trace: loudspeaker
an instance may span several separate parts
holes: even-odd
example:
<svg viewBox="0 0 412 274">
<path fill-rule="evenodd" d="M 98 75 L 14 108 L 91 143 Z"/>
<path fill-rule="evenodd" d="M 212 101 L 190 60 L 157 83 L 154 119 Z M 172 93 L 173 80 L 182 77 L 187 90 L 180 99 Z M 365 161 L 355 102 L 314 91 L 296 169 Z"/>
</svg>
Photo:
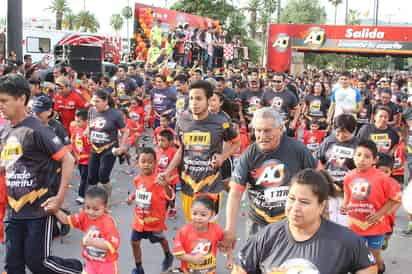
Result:
<svg viewBox="0 0 412 274">
<path fill-rule="evenodd" d="M 93 74 L 102 73 L 102 47 L 83 45 L 63 45 L 65 46 L 55 48 L 55 52 L 56 60 L 60 60 L 63 61 L 72 67 L 76 72 L 89 73 Z"/>
</svg>

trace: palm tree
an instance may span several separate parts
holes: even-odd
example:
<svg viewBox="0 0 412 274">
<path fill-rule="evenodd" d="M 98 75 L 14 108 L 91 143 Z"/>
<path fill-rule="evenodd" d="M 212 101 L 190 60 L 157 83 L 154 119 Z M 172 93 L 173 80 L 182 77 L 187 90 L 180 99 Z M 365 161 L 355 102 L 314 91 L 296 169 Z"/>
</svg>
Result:
<svg viewBox="0 0 412 274">
<path fill-rule="evenodd" d="M 97 32 L 100 26 L 100 25 L 94 14 L 84 10 L 79 12 L 74 23 L 75 29 L 84 31 Z"/>
<path fill-rule="evenodd" d="M 117 33 L 121 30 L 124 23 L 123 16 L 122 18 L 121 14 L 113 14 L 110 19 L 110 25 L 112 26 L 116 33 Z"/>
<path fill-rule="evenodd" d="M 56 14 L 56 28 L 57 30 L 61 30 L 62 28 L 62 22 L 64 13 L 71 11 L 68 5 L 68 1 L 66 0 L 53 0 L 50 5 L 47 9 L 52 11 L 52 12 Z"/>
<path fill-rule="evenodd" d="M 260 0 L 250 0 L 245 8 L 249 13 L 250 11 L 250 21 L 249 25 L 251 38 L 254 39 L 256 38 L 256 34 L 258 26 L 258 11 L 261 7 L 262 4 Z"/>
<path fill-rule="evenodd" d="M 74 28 L 75 23 L 76 19 L 76 15 L 71 12 L 69 12 L 64 15 L 64 16 L 62 24 L 64 29 L 73 30 Z"/>
<path fill-rule="evenodd" d="M 129 28 L 129 19 L 132 18 L 133 14 L 132 8 L 129 6 L 127 6 L 123 8 L 121 12 L 122 16 L 126 19 L 127 25 L 127 31 L 128 49 L 130 53 L 130 45 Z"/>
<path fill-rule="evenodd" d="M 342 0 L 329 0 L 329 1 L 335 8 L 334 20 L 334 24 L 336 25 L 337 17 L 337 9 L 338 5 L 339 5 L 344 1 Z"/>
</svg>

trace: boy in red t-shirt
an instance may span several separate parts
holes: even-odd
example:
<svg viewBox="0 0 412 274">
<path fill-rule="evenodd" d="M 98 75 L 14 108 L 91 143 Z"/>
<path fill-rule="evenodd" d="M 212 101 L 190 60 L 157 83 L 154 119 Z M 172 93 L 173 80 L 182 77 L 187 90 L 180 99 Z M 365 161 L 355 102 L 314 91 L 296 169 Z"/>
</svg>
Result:
<svg viewBox="0 0 412 274">
<path fill-rule="evenodd" d="M 158 144 L 156 148 L 156 156 L 158 160 L 157 171 L 159 173 L 164 172 L 174 157 L 177 150 L 174 146 L 174 136 L 169 130 L 165 129 L 159 133 L 158 138 Z M 169 185 L 172 186 L 174 191 L 176 191 L 176 186 L 179 182 L 179 178 L 177 169 L 175 169 L 168 181 Z M 177 212 L 175 208 L 175 198 L 169 202 L 169 206 L 168 217 L 170 219 L 174 219 Z"/>
<path fill-rule="evenodd" d="M 84 197 L 87 185 L 88 171 L 88 167 L 90 151 L 91 146 L 86 134 L 87 129 L 88 111 L 85 109 L 78 109 L 75 114 L 75 121 L 71 123 L 70 128 L 71 134 L 72 132 L 71 139 L 72 149 L 73 153 L 76 158 L 78 167 L 80 174 L 80 181 L 78 193 L 78 197 L 76 200 L 77 203 L 82 204 L 84 203 Z"/>
<path fill-rule="evenodd" d="M 141 134 L 140 132 L 139 134 L 139 127 L 138 123 L 134 120 L 130 118 L 130 114 L 128 110 L 126 108 L 122 108 L 121 110 L 123 114 L 123 118 L 125 122 L 126 126 L 127 130 L 128 128 L 129 133 L 127 141 L 127 145 L 130 147 L 135 147 L 136 151 L 136 153 L 139 147 L 139 138 Z"/>
<path fill-rule="evenodd" d="M 316 155 L 320 145 L 325 137 L 327 132 L 326 130 L 320 130 L 320 124 L 318 120 L 314 119 L 313 119 L 310 125 L 310 130 L 304 129 L 303 138 L 303 142 L 307 147 L 313 154 L 314 155 Z"/>
<path fill-rule="evenodd" d="M 400 204 L 400 192 L 392 188 L 391 179 L 382 172 L 374 167 L 377 159 L 378 150 L 375 143 L 369 140 L 365 140 L 360 142 L 356 148 L 354 156 L 354 161 L 356 168 L 345 176 L 344 181 L 344 202 L 342 208 L 342 212 L 346 212 L 349 217 L 349 226 L 351 230 L 363 238 L 369 249 L 375 258 L 379 269 L 379 273 L 383 273 L 385 269 L 384 261 L 381 255 L 381 251 L 384 241 L 384 235 L 391 230 L 387 216 Z"/>
<path fill-rule="evenodd" d="M 142 147 L 137 157 L 137 165 L 140 170 L 140 174 L 134 178 L 135 194 L 128 195 L 128 205 L 135 203 L 133 227 L 131 238 L 132 242 L 132 246 L 136 267 L 131 273 L 138 274 L 144 273 L 142 265 L 142 253 L 140 244 L 142 239 L 148 239 L 152 243 L 160 243 L 165 255 L 162 265 L 162 272 L 167 272 L 173 263 L 173 257 L 170 252 L 169 245 L 164 233 L 167 228 L 165 222 L 167 206 L 167 202 L 174 199 L 174 191 L 166 181 L 156 182 L 157 175 L 156 170 L 156 153 L 151 147 Z"/>
<path fill-rule="evenodd" d="M 396 180 L 391 177 L 394 164 L 392 157 L 384 153 L 379 153 L 378 158 L 378 160 L 376 166 L 377 168 L 391 178 L 390 179 L 391 187 L 396 190 L 395 191 L 400 193 L 401 189 L 399 184 Z M 402 205 L 399 203 L 398 205 L 394 207 L 391 213 L 387 215 L 388 221 L 391 228 L 391 230 L 385 234 L 385 241 L 384 241 L 382 249 L 384 250 L 388 247 L 388 243 L 393 232 L 393 229 L 395 225 L 396 217 L 396 212 L 399 208 Z"/>
<path fill-rule="evenodd" d="M 155 129 L 153 133 L 153 137 L 154 143 L 155 144 L 157 145 L 158 137 L 159 133 L 164 130 L 169 130 L 175 137 L 175 133 L 173 129 L 169 127 L 169 123 L 170 123 L 168 115 L 161 115 L 160 118 L 160 126 Z"/>
<path fill-rule="evenodd" d="M 85 234 L 82 241 L 82 256 L 86 259 L 85 273 L 115 274 L 119 274 L 117 261 L 118 259 L 118 251 L 120 244 L 120 237 L 114 220 L 107 212 L 108 193 L 103 188 L 96 186 L 91 186 L 86 193 L 84 203 L 84 209 L 77 214 L 68 216 L 62 210 L 58 211 L 55 215 L 62 224 L 67 224 L 84 232 Z"/>
<path fill-rule="evenodd" d="M 131 104 L 128 109 L 130 119 L 131 119 L 136 122 L 137 126 L 136 136 L 135 143 L 138 144 L 140 143 L 140 137 L 144 131 L 145 113 L 143 102 L 142 100 L 135 96 L 134 98 L 133 96 L 130 102 Z"/>
</svg>

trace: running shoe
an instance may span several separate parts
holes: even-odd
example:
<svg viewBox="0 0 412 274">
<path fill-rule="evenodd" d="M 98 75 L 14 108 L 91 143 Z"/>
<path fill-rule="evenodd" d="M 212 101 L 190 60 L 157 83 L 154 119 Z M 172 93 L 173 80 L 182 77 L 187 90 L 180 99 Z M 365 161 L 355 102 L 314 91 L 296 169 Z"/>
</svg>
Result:
<svg viewBox="0 0 412 274">
<path fill-rule="evenodd" d="M 171 254 L 168 254 L 164 259 L 162 263 L 162 272 L 166 272 L 172 267 L 174 258 Z"/>
<path fill-rule="evenodd" d="M 79 196 L 79 197 L 75 199 L 77 200 L 75 200 L 77 204 L 81 205 L 84 204 L 84 198 Z"/>
<path fill-rule="evenodd" d="M 170 210 L 169 208 L 168 214 L 168 218 L 171 219 L 175 219 L 177 214 L 177 210 L 173 208 L 171 208 Z"/>
<path fill-rule="evenodd" d="M 132 271 L 132 274 L 143 274 L 145 273 L 143 267 L 141 266 L 136 268 L 135 267 Z"/>
</svg>

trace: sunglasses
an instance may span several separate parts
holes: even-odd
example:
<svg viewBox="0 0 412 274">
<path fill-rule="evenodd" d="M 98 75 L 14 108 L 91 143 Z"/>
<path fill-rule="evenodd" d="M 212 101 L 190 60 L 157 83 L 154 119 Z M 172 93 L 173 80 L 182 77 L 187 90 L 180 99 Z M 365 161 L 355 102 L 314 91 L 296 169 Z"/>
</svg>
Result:
<svg viewBox="0 0 412 274">
<path fill-rule="evenodd" d="M 276 83 L 278 84 L 284 82 L 280 80 L 274 80 L 271 82 Z"/>
</svg>

